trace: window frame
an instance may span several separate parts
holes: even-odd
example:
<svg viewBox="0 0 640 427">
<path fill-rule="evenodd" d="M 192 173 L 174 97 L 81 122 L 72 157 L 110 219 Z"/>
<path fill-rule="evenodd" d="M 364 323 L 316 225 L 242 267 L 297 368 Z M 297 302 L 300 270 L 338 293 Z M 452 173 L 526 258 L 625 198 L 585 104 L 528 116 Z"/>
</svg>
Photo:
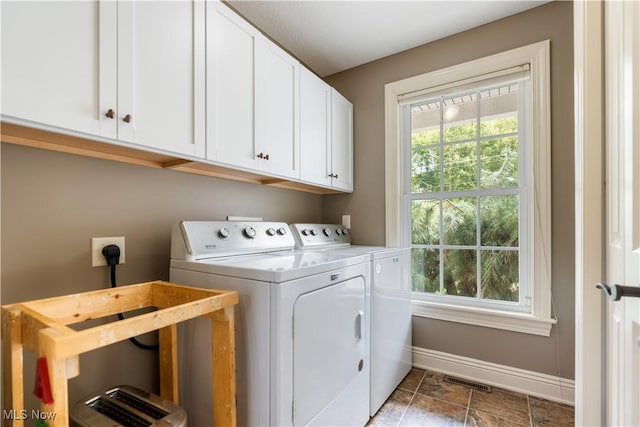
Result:
<svg viewBox="0 0 640 427">
<path fill-rule="evenodd" d="M 394 247 L 407 246 L 403 238 L 408 218 L 404 211 L 406 178 L 404 157 L 406 153 L 402 138 L 402 109 L 399 99 L 416 92 L 431 88 L 453 85 L 457 82 L 479 80 L 484 76 L 528 63 L 530 68 L 531 106 L 529 129 L 531 140 L 526 166 L 530 177 L 527 183 L 529 187 L 527 208 L 530 220 L 528 225 L 529 245 L 522 253 L 528 253 L 526 272 L 531 299 L 531 312 L 506 311 L 487 306 L 460 305 L 454 302 L 428 298 L 414 298 L 412 302 L 412 315 L 545 336 L 550 336 L 551 326 L 557 322 L 552 313 L 551 282 L 551 193 L 550 170 L 550 40 L 545 40 L 537 43 L 390 83 L 385 86 L 385 187 L 386 245 Z"/>
</svg>

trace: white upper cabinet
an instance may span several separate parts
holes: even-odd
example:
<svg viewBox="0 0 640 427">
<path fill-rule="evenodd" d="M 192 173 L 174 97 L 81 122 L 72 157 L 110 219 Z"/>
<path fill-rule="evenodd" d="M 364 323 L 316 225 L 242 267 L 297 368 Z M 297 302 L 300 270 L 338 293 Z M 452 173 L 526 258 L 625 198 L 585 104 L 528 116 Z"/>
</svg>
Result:
<svg viewBox="0 0 640 427">
<path fill-rule="evenodd" d="M 302 66 L 300 76 L 300 148 L 301 180 L 311 183 L 330 187 L 344 191 L 353 191 L 353 175 L 352 171 L 353 157 L 353 143 L 352 139 L 353 125 L 353 108 L 351 103 L 317 76 Z"/>
<path fill-rule="evenodd" d="M 299 166 L 298 105 L 299 63 L 284 51 L 268 40 L 253 27 L 223 4 L 211 1 L 207 6 L 207 158 L 218 162 L 266 172 L 270 174 L 291 178 L 299 178 Z"/>
<path fill-rule="evenodd" d="M 300 74 L 300 161 L 301 180 L 327 186 L 331 186 L 332 175 L 331 166 L 331 87 L 305 67 L 301 67 Z"/>
<path fill-rule="evenodd" d="M 204 36 L 204 0 L 188 1 L 84 1 L 2 2 L 2 113 L 4 117 L 19 119 L 197 157 L 204 157 Z"/>
<path fill-rule="evenodd" d="M 115 138 L 115 128 L 98 101 L 102 101 L 115 111 L 116 89 L 115 63 L 115 37 L 111 39 L 111 44 L 101 45 L 100 31 L 104 28 L 111 28 L 115 36 L 116 14 L 102 13 L 100 3 L 96 1 L 58 2 L 3 1 L 1 18 L 2 46 L 1 64 L 2 88 L 1 105 L 3 117 L 10 119 L 20 119 L 38 123 L 111 138 Z M 99 50 L 103 57 L 98 56 Z"/>
<path fill-rule="evenodd" d="M 256 168 L 257 161 L 254 143 L 254 55 L 257 31 L 227 7 L 217 2 L 208 2 L 207 7 L 207 94 L 207 158 L 213 160 L 250 169 Z"/>
<path fill-rule="evenodd" d="M 284 51 L 271 42 L 265 39 L 260 39 L 256 46 L 255 91 L 255 144 L 260 168 L 271 173 L 293 178 L 298 178 L 300 174 L 299 169 L 299 63 Z"/>
<path fill-rule="evenodd" d="M 332 87 L 332 122 L 331 126 L 332 140 L 331 160 L 332 166 L 332 186 L 337 189 L 348 191 L 353 191 L 353 107 L 351 103 Z"/>
<path fill-rule="evenodd" d="M 3 121 L 65 134 L 176 156 L 183 159 L 252 172 L 259 176 L 281 178 L 344 191 L 352 191 L 352 105 L 339 94 L 227 6 L 216 0 L 152 0 L 6 1 L 1 4 L 0 111 Z"/>
<path fill-rule="evenodd" d="M 121 1 L 117 3 L 118 27 L 118 98 L 117 115 L 119 140 L 197 157 L 205 157 L 205 80 L 204 76 L 205 12 L 204 0 L 189 1 Z"/>
</svg>

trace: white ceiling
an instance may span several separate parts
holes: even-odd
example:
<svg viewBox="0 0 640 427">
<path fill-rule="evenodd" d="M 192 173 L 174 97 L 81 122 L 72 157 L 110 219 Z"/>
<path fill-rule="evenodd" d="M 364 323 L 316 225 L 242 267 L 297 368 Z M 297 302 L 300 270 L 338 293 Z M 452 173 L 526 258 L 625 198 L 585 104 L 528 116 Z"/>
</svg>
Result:
<svg viewBox="0 0 640 427">
<path fill-rule="evenodd" d="M 263 0 L 259 1 L 231 0 L 229 4 L 248 20 L 284 47 L 322 77 L 341 71 L 454 34 L 544 4 L 547 0 L 469 1 L 465 0 L 371 1 L 331 1 L 301 0 L 295 1 Z"/>
</svg>

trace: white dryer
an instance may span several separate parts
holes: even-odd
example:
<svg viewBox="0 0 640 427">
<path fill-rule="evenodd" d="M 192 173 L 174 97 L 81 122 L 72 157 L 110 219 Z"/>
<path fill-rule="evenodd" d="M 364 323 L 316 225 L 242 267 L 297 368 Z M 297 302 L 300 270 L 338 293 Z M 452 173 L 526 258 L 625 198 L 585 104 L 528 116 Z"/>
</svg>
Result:
<svg viewBox="0 0 640 427">
<path fill-rule="evenodd" d="M 238 424 L 251 426 L 320 425 L 363 426 L 368 420 L 369 365 L 366 360 L 367 346 L 365 342 L 365 311 L 370 271 L 368 267 L 369 257 L 361 254 L 311 253 L 294 250 L 294 239 L 285 223 L 209 221 L 183 221 L 173 226 L 170 278 L 173 282 L 201 287 L 237 290 L 241 299 L 236 308 L 236 365 Z M 179 330 L 180 402 L 188 412 L 190 426 L 212 425 L 212 393 L 210 381 L 211 351 L 208 341 L 210 335 L 209 322 L 197 319 Z"/>
<path fill-rule="evenodd" d="M 344 226 L 333 224 L 291 224 L 291 228 L 296 240 L 296 247 L 309 252 L 319 252 L 352 255 L 366 255 L 370 257 L 371 281 L 370 305 L 365 313 L 369 314 L 370 372 L 370 416 L 374 415 L 411 369 L 412 362 L 411 355 L 411 272 L 410 249 L 352 245 L 350 232 Z"/>
</svg>

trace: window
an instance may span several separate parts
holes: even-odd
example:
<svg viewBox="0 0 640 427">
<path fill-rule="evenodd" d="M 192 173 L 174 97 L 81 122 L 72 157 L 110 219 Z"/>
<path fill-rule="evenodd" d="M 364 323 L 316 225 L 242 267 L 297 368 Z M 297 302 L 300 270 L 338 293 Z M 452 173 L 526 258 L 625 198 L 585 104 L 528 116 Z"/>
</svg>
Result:
<svg viewBox="0 0 640 427">
<path fill-rule="evenodd" d="M 548 72 L 548 41 L 533 45 L 390 84 L 386 86 L 387 130 L 386 157 L 387 244 L 412 247 L 413 310 L 416 315 L 549 336 L 551 325 L 556 322 L 551 315 L 550 262 L 550 190 Z"/>
</svg>

